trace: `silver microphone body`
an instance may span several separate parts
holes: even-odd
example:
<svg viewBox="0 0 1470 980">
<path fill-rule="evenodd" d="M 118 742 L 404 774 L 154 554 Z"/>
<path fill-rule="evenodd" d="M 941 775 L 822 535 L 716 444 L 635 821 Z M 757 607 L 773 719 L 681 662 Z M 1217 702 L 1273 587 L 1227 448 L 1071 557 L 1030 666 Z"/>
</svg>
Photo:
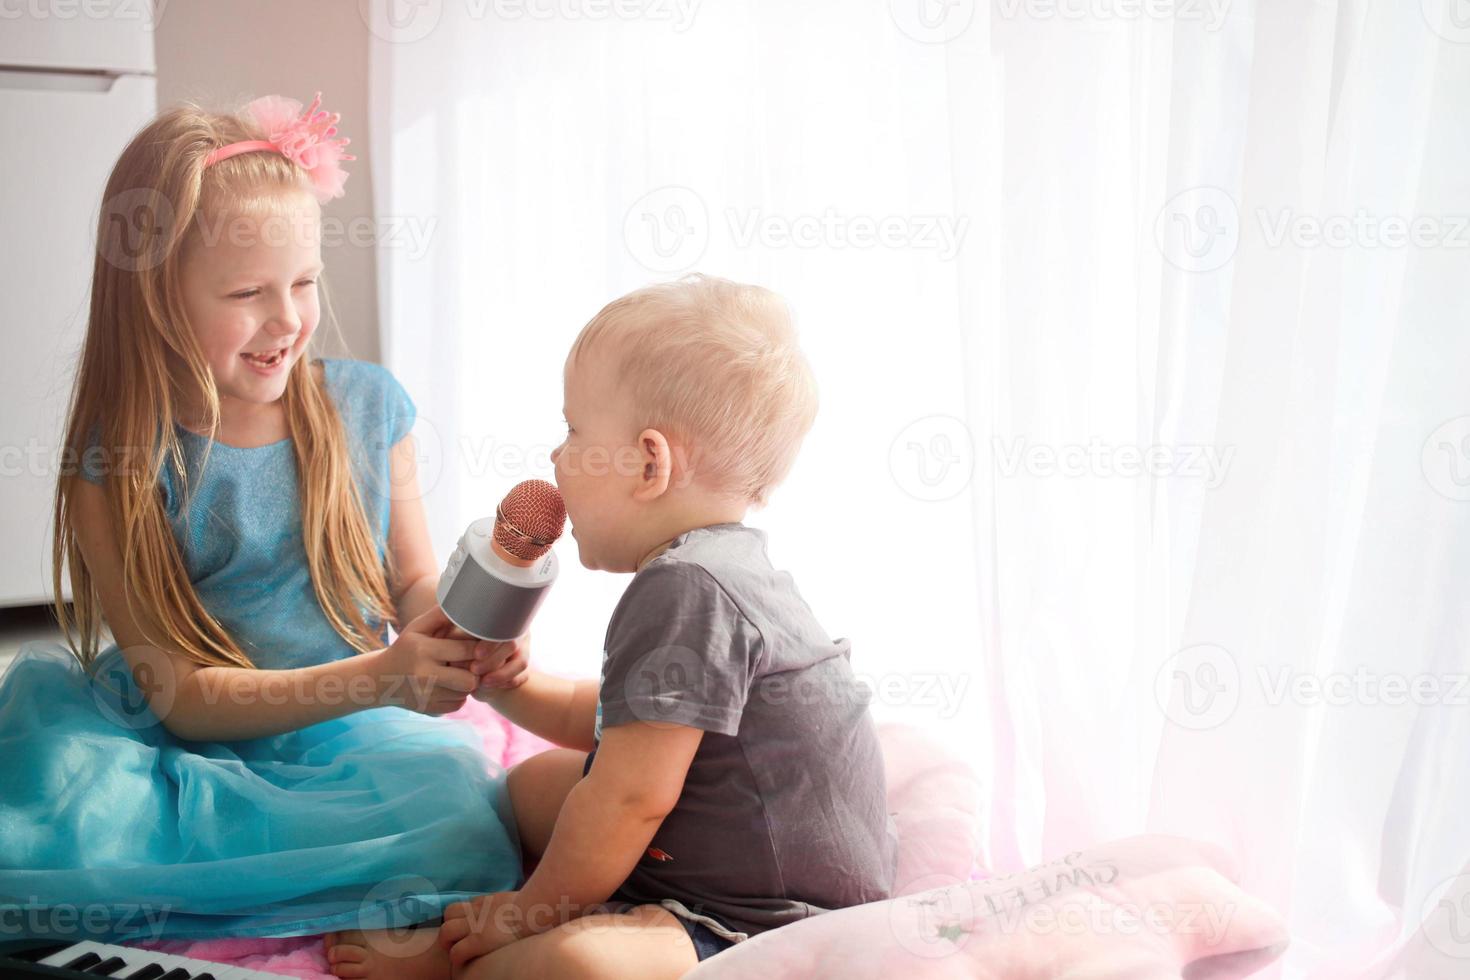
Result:
<svg viewBox="0 0 1470 980">
<path fill-rule="evenodd" d="M 484 640 L 509 641 L 523 636 L 558 575 L 559 568 L 555 553 L 550 550 L 533 562 L 522 564 L 506 561 L 492 545 L 496 517 L 475 520 L 463 534 L 438 583 L 436 597 L 446 616 L 463 631 Z"/>
</svg>

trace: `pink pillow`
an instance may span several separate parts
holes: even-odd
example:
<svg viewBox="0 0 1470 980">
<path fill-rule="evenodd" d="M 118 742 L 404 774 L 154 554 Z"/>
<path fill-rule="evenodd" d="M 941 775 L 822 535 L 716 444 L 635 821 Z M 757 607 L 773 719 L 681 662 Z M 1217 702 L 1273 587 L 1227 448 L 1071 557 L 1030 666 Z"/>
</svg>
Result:
<svg viewBox="0 0 1470 980">
<path fill-rule="evenodd" d="M 1281 955 L 1290 937 L 1275 912 L 1234 885 L 1232 864 L 1220 849 L 1200 842 L 1165 836 L 1142 836 L 1104 844 L 1019 873 L 960 883 L 894 899 L 827 913 L 754 937 L 708 960 L 687 975 L 688 980 L 759 977 L 763 980 L 795 980 L 813 977 L 998 980 L 1226 980 L 1255 973 Z"/>
<path fill-rule="evenodd" d="M 910 725 L 882 724 L 878 729 L 887 785 L 887 808 L 898 829 L 900 844 L 894 895 L 901 896 L 932 887 L 938 882 L 967 881 L 975 871 L 980 852 L 980 784 L 971 767 L 937 739 Z"/>
</svg>

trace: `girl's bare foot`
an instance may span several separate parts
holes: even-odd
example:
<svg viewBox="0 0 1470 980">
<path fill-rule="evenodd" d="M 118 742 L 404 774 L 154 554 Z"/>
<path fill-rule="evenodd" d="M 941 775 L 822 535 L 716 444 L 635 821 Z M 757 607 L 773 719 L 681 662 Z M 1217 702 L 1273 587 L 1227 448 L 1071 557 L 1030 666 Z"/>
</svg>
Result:
<svg viewBox="0 0 1470 980">
<path fill-rule="evenodd" d="M 348 930 L 325 934 L 324 945 L 330 971 L 339 978 L 374 980 L 448 980 L 451 975 L 451 963 L 448 952 L 437 944 L 439 926 L 368 931 Z"/>
</svg>

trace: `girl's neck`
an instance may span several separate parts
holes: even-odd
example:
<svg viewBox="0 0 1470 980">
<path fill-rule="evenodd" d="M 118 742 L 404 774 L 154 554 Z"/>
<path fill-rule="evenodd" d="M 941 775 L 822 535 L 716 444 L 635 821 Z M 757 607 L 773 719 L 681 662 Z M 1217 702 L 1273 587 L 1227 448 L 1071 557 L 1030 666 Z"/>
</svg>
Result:
<svg viewBox="0 0 1470 980">
<path fill-rule="evenodd" d="M 253 448 L 279 442 L 289 437 L 289 428 L 282 400 L 266 404 L 245 402 L 223 395 L 220 400 L 220 415 L 219 426 L 213 437 L 215 441 L 235 448 Z M 178 421 L 184 428 L 201 436 L 206 436 L 207 421 L 203 416 L 202 408 L 196 410 L 187 408 Z"/>
</svg>

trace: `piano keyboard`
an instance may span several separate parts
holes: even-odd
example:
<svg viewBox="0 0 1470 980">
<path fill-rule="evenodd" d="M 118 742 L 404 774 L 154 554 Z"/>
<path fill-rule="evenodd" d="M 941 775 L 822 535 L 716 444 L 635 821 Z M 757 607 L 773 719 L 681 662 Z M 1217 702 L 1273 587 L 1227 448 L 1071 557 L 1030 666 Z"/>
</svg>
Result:
<svg viewBox="0 0 1470 980">
<path fill-rule="evenodd" d="M 111 977 L 115 980 L 278 980 L 283 975 L 230 966 L 142 949 L 85 941 L 52 952 L 38 960 L 8 959 L 0 955 L 0 975 L 7 977 L 28 977 L 91 978 L 101 976 Z"/>
</svg>

